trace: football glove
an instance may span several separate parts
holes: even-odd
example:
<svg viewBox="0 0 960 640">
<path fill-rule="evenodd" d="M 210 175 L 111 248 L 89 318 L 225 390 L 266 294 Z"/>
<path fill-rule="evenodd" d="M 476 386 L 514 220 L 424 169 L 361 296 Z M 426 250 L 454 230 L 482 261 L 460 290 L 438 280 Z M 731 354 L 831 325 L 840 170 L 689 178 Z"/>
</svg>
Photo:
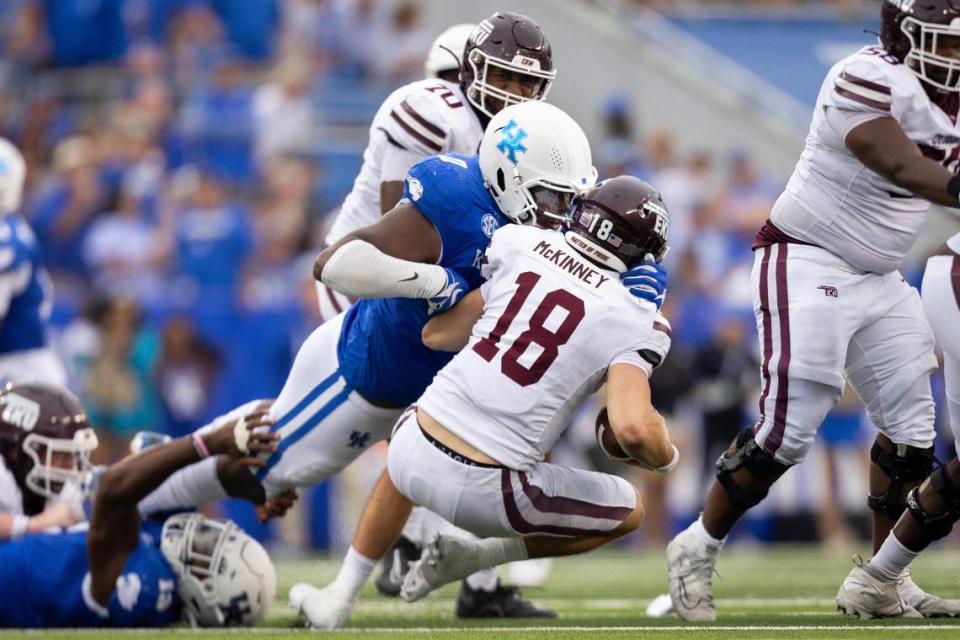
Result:
<svg viewBox="0 0 960 640">
<path fill-rule="evenodd" d="M 622 284 L 627 287 L 631 294 L 636 297 L 654 303 L 659 311 L 663 303 L 667 286 L 667 272 L 663 265 L 653 260 L 647 260 L 626 271 L 619 274 L 620 279 Z"/>
<path fill-rule="evenodd" d="M 464 276 L 452 269 L 446 268 L 445 270 L 447 279 L 443 288 L 435 295 L 427 299 L 428 305 L 428 315 L 432 316 L 436 314 L 445 312 L 458 303 L 469 290 L 469 284 Z"/>
</svg>

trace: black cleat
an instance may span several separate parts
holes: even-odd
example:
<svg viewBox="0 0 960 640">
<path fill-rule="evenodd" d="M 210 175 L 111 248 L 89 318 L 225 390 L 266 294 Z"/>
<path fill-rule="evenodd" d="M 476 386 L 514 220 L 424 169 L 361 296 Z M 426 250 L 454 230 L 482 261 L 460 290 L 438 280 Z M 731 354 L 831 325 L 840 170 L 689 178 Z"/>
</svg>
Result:
<svg viewBox="0 0 960 640">
<path fill-rule="evenodd" d="M 458 618 L 556 618 L 557 614 L 552 610 L 540 607 L 522 597 L 518 587 L 505 587 L 498 582 L 496 589 L 492 591 L 473 590 L 464 579 L 457 601 L 456 614 Z"/>
<path fill-rule="evenodd" d="M 382 569 L 375 582 L 378 592 L 385 596 L 392 597 L 399 596 L 404 579 L 408 571 L 410 563 L 419 559 L 422 551 L 421 547 L 402 535 L 382 560 Z"/>
</svg>

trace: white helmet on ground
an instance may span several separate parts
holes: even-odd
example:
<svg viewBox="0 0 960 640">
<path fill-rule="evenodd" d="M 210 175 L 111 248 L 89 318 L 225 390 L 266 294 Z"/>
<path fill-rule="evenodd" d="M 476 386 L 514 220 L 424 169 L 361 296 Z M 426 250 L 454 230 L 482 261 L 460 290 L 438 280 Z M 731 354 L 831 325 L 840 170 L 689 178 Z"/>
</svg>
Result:
<svg viewBox="0 0 960 640">
<path fill-rule="evenodd" d="M 0 138 L 0 215 L 16 211 L 20 208 L 26 171 L 25 161 L 19 150 L 8 139 Z"/>
<path fill-rule="evenodd" d="M 506 107 L 491 119 L 480 145 L 479 163 L 487 187 L 504 215 L 515 223 L 554 227 L 567 219 L 569 205 L 576 194 L 596 184 L 597 172 L 593 166 L 590 146 L 582 129 L 572 118 L 560 109 L 544 102 L 530 101 Z"/>
<path fill-rule="evenodd" d="M 451 71 L 459 71 L 461 64 L 461 59 L 468 38 L 477 25 L 470 23 L 462 23 L 451 26 L 439 35 L 432 44 L 426 58 L 424 65 L 425 78 L 437 78 L 441 73 Z"/>
<path fill-rule="evenodd" d="M 178 579 L 178 593 L 183 604 L 184 615 L 192 626 L 252 626 L 263 618 L 275 596 L 276 584 L 275 570 L 264 548 L 232 522 L 211 519 L 197 513 L 173 515 L 164 523 L 161 536 L 161 551 L 170 563 Z"/>
</svg>

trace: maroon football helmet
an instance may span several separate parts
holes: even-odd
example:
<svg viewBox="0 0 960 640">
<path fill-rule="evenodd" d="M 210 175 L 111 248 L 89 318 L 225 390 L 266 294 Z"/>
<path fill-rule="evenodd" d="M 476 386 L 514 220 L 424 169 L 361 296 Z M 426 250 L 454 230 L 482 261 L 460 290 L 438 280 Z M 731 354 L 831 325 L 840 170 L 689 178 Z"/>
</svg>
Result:
<svg viewBox="0 0 960 640">
<path fill-rule="evenodd" d="M 667 238 L 669 226 L 669 215 L 659 193 L 650 184 L 631 176 L 619 176 L 601 182 L 576 197 L 572 206 L 569 226 L 566 235 L 568 243 L 595 263 L 618 272 L 625 271 L 650 256 L 657 261 L 662 261 L 668 250 Z"/>
<path fill-rule="evenodd" d="M 25 494 L 25 503 L 28 491 L 44 499 L 56 496 L 67 481 L 82 482 L 90 468 L 90 453 L 97 447 L 97 439 L 80 402 L 70 391 L 58 386 L 36 383 L 24 384 L 7 384 L 0 392 L 0 452 Z"/>
<path fill-rule="evenodd" d="M 470 104 L 489 119 L 506 106 L 529 100 L 544 100 L 556 75 L 553 65 L 551 46 L 536 22 L 524 15 L 506 12 L 497 12 L 479 23 L 469 37 L 463 52 L 461 71 L 461 86 Z M 522 95 L 496 85 L 491 80 L 491 72 L 495 68 L 518 75 L 530 86 L 530 95 Z"/>
<path fill-rule="evenodd" d="M 934 87 L 947 91 L 960 91 L 960 34 L 960 0 L 884 0 L 882 7 L 880 37 L 881 43 L 886 51 L 905 64 L 920 78 Z"/>
</svg>

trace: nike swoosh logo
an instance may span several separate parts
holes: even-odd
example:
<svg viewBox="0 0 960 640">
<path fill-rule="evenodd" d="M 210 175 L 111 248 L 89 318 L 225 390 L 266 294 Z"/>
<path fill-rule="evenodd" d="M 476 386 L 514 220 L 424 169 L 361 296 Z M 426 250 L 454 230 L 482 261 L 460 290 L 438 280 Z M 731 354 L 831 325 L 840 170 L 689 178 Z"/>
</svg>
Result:
<svg viewBox="0 0 960 640">
<path fill-rule="evenodd" d="M 417 279 L 418 279 L 419 275 L 420 274 L 416 273 L 414 275 L 405 279 L 398 280 L 398 282 L 402 282 L 413 281 Z"/>
</svg>

